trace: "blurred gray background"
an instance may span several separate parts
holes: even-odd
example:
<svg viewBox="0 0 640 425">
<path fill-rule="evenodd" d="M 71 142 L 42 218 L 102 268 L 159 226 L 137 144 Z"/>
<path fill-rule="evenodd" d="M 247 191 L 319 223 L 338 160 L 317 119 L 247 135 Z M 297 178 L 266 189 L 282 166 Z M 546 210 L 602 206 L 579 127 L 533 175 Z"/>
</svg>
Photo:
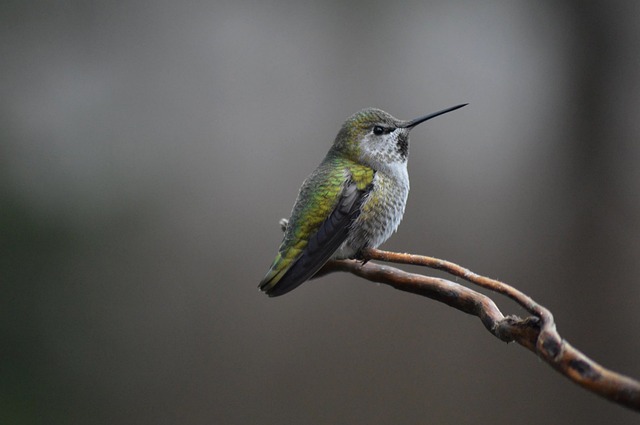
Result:
<svg viewBox="0 0 640 425">
<path fill-rule="evenodd" d="M 536 424 L 541 423 L 638 424 L 639 415 L 576 387 L 519 346 L 500 343 L 476 319 L 435 302 L 339 273 L 308 283 L 283 298 L 269 299 L 255 289 L 276 253 L 281 237 L 277 219 L 288 216 L 300 184 L 322 159 L 344 119 L 362 107 L 377 106 L 404 120 L 464 102 L 470 106 L 432 121 L 413 132 L 409 166 L 412 188 L 403 224 L 384 248 L 445 258 L 517 286 L 554 312 L 561 335 L 594 359 L 615 370 L 640 378 L 640 118 L 640 3 L 636 1 L 464 1 L 232 1 L 3 2 L 0 12 L 0 132 L 0 424 Z M 522 313 L 515 305 L 498 298 L 505 313 Z"/>
</svg>

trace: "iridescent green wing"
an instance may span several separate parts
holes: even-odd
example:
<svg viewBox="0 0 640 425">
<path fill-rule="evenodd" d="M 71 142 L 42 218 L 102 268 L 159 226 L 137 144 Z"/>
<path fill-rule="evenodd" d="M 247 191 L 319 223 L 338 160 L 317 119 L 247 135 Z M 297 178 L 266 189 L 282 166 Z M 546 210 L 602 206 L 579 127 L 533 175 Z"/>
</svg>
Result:
<svg viewBox="0 0 640 425">
<path fill-rule="evenodd" d="M 364 197 L 370 189 L 370 184 L 373 179 L 373 170 L 357 166 L 347 167 L 343 164 L 323 164 L 319 170 L 306 181 L 302 188 L 277 257 L 259 287 L 270 296 L 280 296 L 292 290 L 310 278 L 330 259 L 333 254 L 347 238 L 350 225 L 360 212 L 360 206 Z"/>
</svg>

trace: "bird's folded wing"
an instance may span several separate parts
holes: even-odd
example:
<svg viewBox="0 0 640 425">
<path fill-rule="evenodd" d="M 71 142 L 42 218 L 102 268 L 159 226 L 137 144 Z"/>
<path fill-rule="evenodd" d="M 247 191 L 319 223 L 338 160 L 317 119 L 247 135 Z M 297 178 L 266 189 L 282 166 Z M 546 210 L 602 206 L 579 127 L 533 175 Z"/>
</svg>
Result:
<svg viewBox="0 0 640 425">
<path fill-rule="evenodd" d="M 319 226 L 315 234 L 311 235 L 306 246 L 288 268 L 272 275 L 268 274 L 260 284 L 260 288 L 272 297 L 282 295 L 292 290 L 310 278 L 324 265 L 347 238 L 350 226 L 359 214 L 362 201 L 369 189 L 359 190 L 355 182 L 350 179 L 345 185 L 339 200 L 331 214 Z"/>
</svg>

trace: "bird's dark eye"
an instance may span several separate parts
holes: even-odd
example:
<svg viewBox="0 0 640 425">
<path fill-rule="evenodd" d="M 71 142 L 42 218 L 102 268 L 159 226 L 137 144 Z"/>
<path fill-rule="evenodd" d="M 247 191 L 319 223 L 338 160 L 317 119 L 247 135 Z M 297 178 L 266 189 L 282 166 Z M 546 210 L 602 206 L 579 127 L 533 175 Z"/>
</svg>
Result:
<svg viewBox="0 0 640 425">
<path fill-rule="evenodd" d="M 384 132 L 384 128 L 381 126 L 374 126 L 373 131 L 374 134 L 377 135 L 382 135 Z"/>
</svg>

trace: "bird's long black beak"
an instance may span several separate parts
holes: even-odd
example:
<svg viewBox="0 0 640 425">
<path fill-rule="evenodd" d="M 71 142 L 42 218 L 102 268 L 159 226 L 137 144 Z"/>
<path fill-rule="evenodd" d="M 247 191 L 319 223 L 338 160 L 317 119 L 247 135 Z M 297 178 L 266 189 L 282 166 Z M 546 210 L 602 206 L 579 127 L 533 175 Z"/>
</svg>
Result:
<svg viewBox="0 0 640 425">
<path fill-rule="evenodd" d="M 400 126 L 403 128 L 412 128 L 423 122 L 441 115 L 458 109 L 468 105 L 467 103 L 455 106 L 433 113 L 411 120 Z"/>
</svg>

